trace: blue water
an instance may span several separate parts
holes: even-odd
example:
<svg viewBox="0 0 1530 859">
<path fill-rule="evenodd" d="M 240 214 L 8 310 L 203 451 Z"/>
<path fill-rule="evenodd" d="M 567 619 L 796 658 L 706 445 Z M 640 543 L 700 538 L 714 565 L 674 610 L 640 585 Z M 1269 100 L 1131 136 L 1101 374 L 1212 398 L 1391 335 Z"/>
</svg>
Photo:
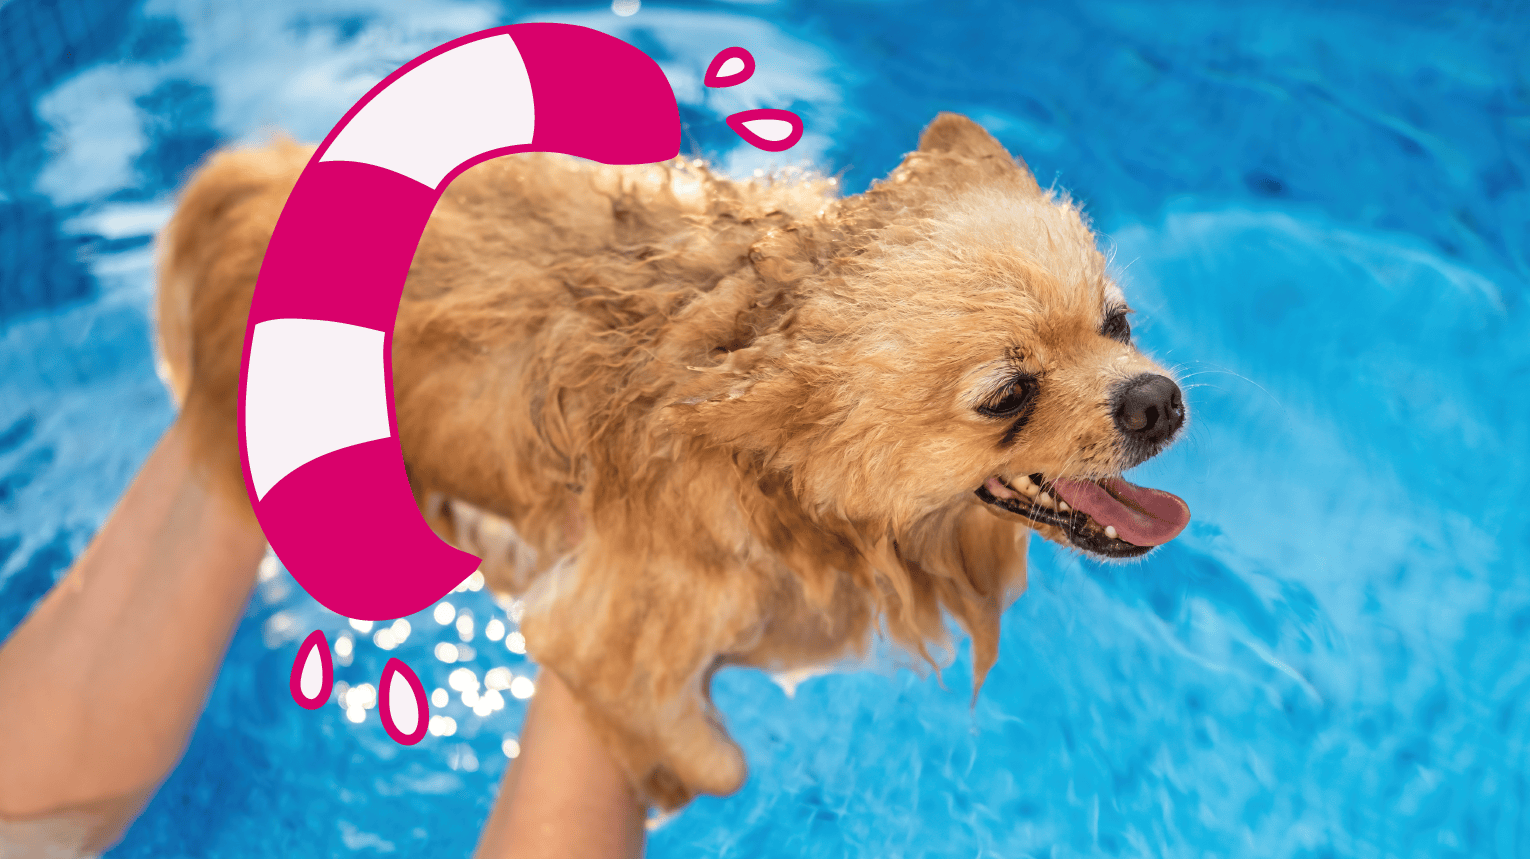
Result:
<svg viewBox="0 0 1530 859">
<path fill-rule="evenodd" d="M 1186 535 L 1138 566 L 1099 566 L 1036 543 L 1030 590 L 1007 615 L 1001 657 L 975 710 L 968 710 L 966 650 L 943 679 L 875 672 L 810 680 L 790 699 L 761 675 L 725 672 L 716 695 L 754 768 L 738 796 L 702 799 L 651 836 L 652 857 L 1530 856 L 1530 651 L 1530 411 L 1524 404 L 1530 283 L 1530 10 L 1509 0 L 1456 3 L 934 2 L 647 3 L 629 18 L 601 6 L 412 0 L 0 1 L 0 634 L 10 630 L 84 545 L 172 415 L 150 355 L 151 235 L 165 220 L 176 183 L 210 148 L 280 128 L 316 140 L 376 79 L 429 46 L 480 28 L 526 20 L 562 20 L 598 27 L 634 42 L 664 64 L 682 104 L 687 148 L 745 172 L 771 160 L 737 143 L 720 119 L 746 107 L 794 108 L 810 130 L 793 154 L 842 174 L 852 192 L 888 170 L 937 110 L 961 110 L 983 121 L 1043 179 L 1073 190 L 1106 235 L 1134 306 L 1140 343 L 1187 377 L 1195 422 L 1186 440 L 1139 474 L 1186 497 L 1197 518 Z M 389 654 L 416 665 L 427 688 L 448 687 L 452 669 L 533 671 L 484 627 L 508 613 L 480 591 L 447 598 L 474 616 L 472 641 L 423 612 L 394 652 L 315 605 L 277 568 L 261 583 L 184 762 L 111 857 L 468 856 L 525 703 L 506 690 L 501 708 L 478 717 L 452 692 L 454 731 L 405 750 L 387 740 L 374 709 L 303 711 L 287 699 L 287 673 L 297 642 L 312 627 L 356 642 L 339 681 L 374 684 Z M 708 58 L 732 43 L 752 49 L 760 69 L 749 85 L 708 93 L 698 83 Z M 461 665 L 433 657 L 441 641 L 468 645 Z"/>
</svg>

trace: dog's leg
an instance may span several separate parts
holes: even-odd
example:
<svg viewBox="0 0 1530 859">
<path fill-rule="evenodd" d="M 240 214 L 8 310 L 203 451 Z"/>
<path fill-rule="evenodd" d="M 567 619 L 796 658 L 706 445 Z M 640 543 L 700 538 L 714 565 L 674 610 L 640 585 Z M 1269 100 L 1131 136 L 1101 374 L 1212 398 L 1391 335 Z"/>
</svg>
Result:
<svg viewBox="0 0 1530 859">
<path fill-rule="evenodd" d="M 740 788 L 747 774 L 743 753 L 728 736 L 709 698 L 709 679 L 726 655 L 748 647 L 759 636 L 756 595 L 723 577 L 700 572 L 684 559 L 644 558 L 588 540 L 577 554 L 541 576 L 528 594 L 522 626 L 531 655 L 565 682 L 612 753 L 647 800 L 669 811 L 684 805 L 699 792 L 725 796 Z"/>
</svg>

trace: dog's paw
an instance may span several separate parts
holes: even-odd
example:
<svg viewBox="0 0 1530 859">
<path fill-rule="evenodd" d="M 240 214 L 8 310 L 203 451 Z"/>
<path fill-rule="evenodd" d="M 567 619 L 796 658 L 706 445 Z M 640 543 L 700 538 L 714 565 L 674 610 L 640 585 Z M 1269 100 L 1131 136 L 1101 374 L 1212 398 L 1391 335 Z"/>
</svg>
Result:
<svg viewBox="0 0 1530 859">
<path fill-rule="evenodd" d="M 748 770 L 742 750 L 717 729 L 708 727 L 709 738 L 698 738 L 677 748 L 662 762 L 653 767 L 640 781 L 639 788 L 649 801 L 667 811 L 678 810 L 700 794 L 727 796 L 737 791 L 747 778 Z"/>
</svg>

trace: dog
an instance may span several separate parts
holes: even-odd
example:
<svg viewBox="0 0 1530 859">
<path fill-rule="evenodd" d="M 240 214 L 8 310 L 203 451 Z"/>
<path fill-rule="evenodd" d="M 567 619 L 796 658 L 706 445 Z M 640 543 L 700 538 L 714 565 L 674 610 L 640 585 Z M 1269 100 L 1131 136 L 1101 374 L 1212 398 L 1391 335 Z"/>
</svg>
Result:
<svg viewBox="0 0 1530 859">
<path fill-rule="evenodd" d="M 880 639 L 928 661 L 948 647 L 948 618 L 972 637 L 976 689 L 996 660 L 1001 612 L 1024 590 L 1029 532 L 1097 558 L 1133 558 L 1175 537 L 1190 518 L 1182 500 L 1119 476 L 1170 445 L 1186 421 L 1186 405 L 1171 374 L 1133 346 L 1127 306 L 1083 213 L 1064 195 L 1041 188 L 1027 167 L 973 120 L 942 113 L 888 178 L 855 196 L 839 197 L 835 180 L 805 173 L 733 182 L 693 160 L 615 168 L 554 155 L 520 154 L 486 162 L 457 177 L 436 207 L 414 259 L 398 315 L 391 353 L 399 432 L 411 486 L 433 527 L 447 540 L 482 555 L 489 588 L 520 599 L 527 652 L 565 682 L 643 799 L 676 810 L 701 793 L 729 795 L 746 779 L 746 762 L 709 700 L 710 677 L 726 665 L 789 673 L 861 657 Z M 157 322 L 162 369 L 190 430 L 195 459 L 215 485 L 249 509 L 238 450 L 236 403 L 246 316 L 264 252 L 284 203 L 313 149 L 280 142 L 214 155 L 191 179 L 161 240 Z M 334 534 L 336 540 L 387 539 L 383 534 Z"/>
</svg>

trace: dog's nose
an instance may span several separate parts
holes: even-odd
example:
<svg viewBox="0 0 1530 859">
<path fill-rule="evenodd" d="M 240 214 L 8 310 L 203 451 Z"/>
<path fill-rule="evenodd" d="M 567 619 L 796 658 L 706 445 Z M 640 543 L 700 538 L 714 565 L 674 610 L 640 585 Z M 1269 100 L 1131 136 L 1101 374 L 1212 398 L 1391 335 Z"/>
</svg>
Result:
<svg viewBox="0 0 1530 859">
<path fill-rule="evenodd" d="M 1130 380 L 1117 391 L 1114 421 L 1123 434 L 1151 443 L 1159 443 L 1173 436 L 1184 423 L 1184 408 L 1180 389 L 1174 381 L 1162 375 L 1145 373 Z"/>
</svg>

